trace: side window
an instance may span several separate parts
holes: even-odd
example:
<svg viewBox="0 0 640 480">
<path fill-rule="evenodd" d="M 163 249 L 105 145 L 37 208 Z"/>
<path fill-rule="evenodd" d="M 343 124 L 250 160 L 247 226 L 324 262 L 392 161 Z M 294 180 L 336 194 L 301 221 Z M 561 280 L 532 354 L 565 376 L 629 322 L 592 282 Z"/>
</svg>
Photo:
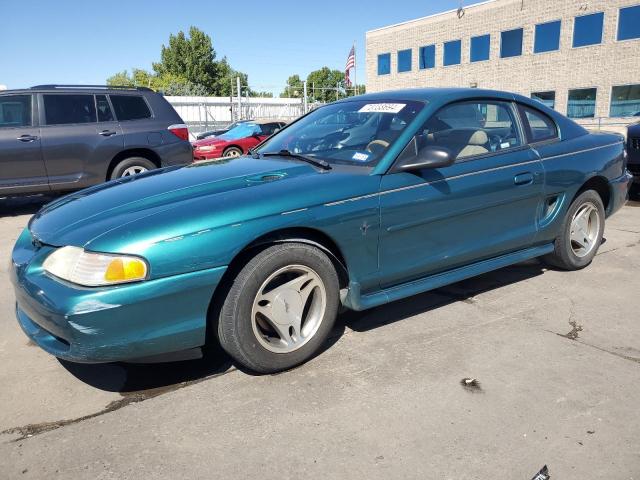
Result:
<svg viewBox="0 0 640 480">
<path fill-rule="evenodd" d="M 146 102 L 142 96 L 134 95 L 110 95 L 111 102 L 114 108 L 116 116 L 119 121 L 136 120 L 150 118 L 151 114 Z"/>
<path fill-rule="evenodd" d="M 452 104 L 442 108 L 427 121 L 418 137 L 419 147 L 434 146 L 444 147 L 452 151 L 458 160 L 480 155 L 506 150 L 523 145 L 516 122 L 509 104 L 497 101 L 474 101 Z"/>
<path fill-rule="evenodd" d="M 533 143 L 548 140 L 554 139 L 558 137 L 558 131 L 555 122 L 550 117 L 543 113 L 532 108 L 523 105 L 519 105 L 520 110 L 523 117 L 523 122 L 528 131 L 529 142 Z"/>
<path fill-rule="evenodd" d="M 79 94 L 43 94 L 46 125 L 56 125 L 73 124 L 92 123 L 96 122 L 96 113 L 94 99 L 93 95 Z"/>
<path fill-rule="evenodd" d="M 113 121 L 114 117 L 110 106 L 108 101 L 106 95 L 96 95 L 96 106 L 98 118 L 98 122 L 106 122 Z"/>
<path fill-rule="evenodd" d="M 0 128 L 10 128 L 30 126 L 32 125 L 32 95 L 8 95 L 6 96 L 0 96 Z"/>
</svg>

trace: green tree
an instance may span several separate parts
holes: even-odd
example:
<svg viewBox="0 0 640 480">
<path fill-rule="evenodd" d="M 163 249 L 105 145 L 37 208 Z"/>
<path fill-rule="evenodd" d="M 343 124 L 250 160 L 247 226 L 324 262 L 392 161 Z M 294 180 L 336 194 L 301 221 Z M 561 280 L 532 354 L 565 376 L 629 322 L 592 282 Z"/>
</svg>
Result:
<svg viewBox="0 0 640 480">
<path fill-rule="evenodd" d="M 217 66 L 215 60 L 216 54 L 209 36 L 197 28 L 192 26 L 189 31 L 189 38 L 181 30 L 177 35 L 170 34 L 168 46 L 163 45 L 161 49 L 161 61 L 153 64 L 153 68 L 158 76 L 172 75 L 182 77 L 187 81 L 205 87 L 208 93 L 215 94 L 219 87 Z"/>
<path fill-rule="evenodd" d="M 133 87 L 134 83 L 132 77 L 128 73 L 126 69 L 113 75 L 106 80 L 106 84 L 110 86 L 116 86 Z"/>
<path fill-rule="evenodd" d="M 344 77 L 344 73 L 336 69 L 331 69 L 325 66 L 318 70 L 311 72 L 307 78 L 307 85 L 308 91 L 311 101 L 326 102 L 330 102 L 346 96 Z"/>
<path fill-rule="evenodd" d="M 296 73 L 288 78 L 286 87 L 280 95 L 281 98 L 301 98 L 304 93 L 304 89 L 303 82 L 300 78 Z"/>
</svg>

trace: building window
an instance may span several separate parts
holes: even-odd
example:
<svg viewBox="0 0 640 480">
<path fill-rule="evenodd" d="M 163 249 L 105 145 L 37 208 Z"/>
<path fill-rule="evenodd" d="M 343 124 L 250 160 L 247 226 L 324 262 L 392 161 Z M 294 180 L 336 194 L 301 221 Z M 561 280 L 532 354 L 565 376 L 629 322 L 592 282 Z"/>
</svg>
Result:
<svg viewBox="0 0 640 480">
<path fill-rule="evenodd" d="M 620 9 L 619 16 L 618 30 L 617 39 L 620 40 L 640 39 L 640 5 L 638 5 Z"/>
<path fill-rule="evenodd" d="M 597 93 L 597 88 L 588 88 L 586 89 L 579 89 L 569 90 L 569 98 L 567 115 L 571 118 L 595 118 L 595 112 Z"/>
<path fill-rule="evenodd" d="M 388 53 L 384 54 L 382 54 L 378 55 L 378 75 L 385 75 L 390 74 L 390 65 L 391 55 Z"/>
<path fill-rule="evenodd" d="M 612 97 L 610 111 L 610 117 L 625 117 L 640 116 L 640 84 L 635 85 L 619 86 L 612 87 Z"/>
<path fill-rule="evenodd" d="M 561 28 L 561 21 L 555 21 L 536 25 L 535 32 L 535 36 L 534 53 L 540 53 L 560 50 L 559 49 Z"/>
<path fill-rule="evenodd" d="M 435 62 L 436 64 L 435 55 L 435 45 L 425 46 L 420 48 L 419 53 L 419 65 L 420 69 L 428 69 L 435 68 Z"/>
<path fill-rule="evenodd" d="M 534 92 L 531 94 L 531 98 L 538 101 L 551 109 L 555 109 L 555 91 L 546 91 L 542 92 Z"/>
<path fill-rule="evenodd" d="M 573 48 L 599 44 L 602 43 L 604 17 L 604 13 L 601 12 L 592 14 L 576 17 L 574 21 L 574 25 Z"/>
<path fill-rule="evenodd" d="M 456 41 L 444 42 L 444 54 L 443 65 L 445 66 L 456 65 L 461 63 L 461 40 L 454 40 Z"/>
<path fill-rule="evenodd" d="M 398 51 L 398 64 L 397 68 L 398 72 L 408 72 L 412 70 L 412 52 L 411 48 L 406 50 Z"/>
<path fill-rule="evenodd" d="M 476 62 L 480 61 L 489 60 L 490 56 L 490 35 L 484 35 L 471 38 L 470 53 L 470 58 L 471 62 Z"/>
<path fill-rule="evenodd" d="M 518 56 L 522 56 L 523 28 L 507 31 L 501 32 L 501 58 L 505 58 Z"/>
</svg>

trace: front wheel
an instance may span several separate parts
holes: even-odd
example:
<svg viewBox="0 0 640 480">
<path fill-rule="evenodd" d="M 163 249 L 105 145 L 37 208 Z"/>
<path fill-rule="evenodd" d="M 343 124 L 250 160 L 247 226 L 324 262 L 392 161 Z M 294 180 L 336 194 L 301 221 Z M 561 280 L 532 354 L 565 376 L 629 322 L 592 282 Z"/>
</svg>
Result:
<svg viewBox="0 0 640 480">
<path fill-rule="evenodd" d="M 242 150 L 236 147 L 230 147 L 224 151 L 223 156 L 225 158 L 234 158 L 242 156 L 243 153 Z"/>
<path fill-rule="evenodd" d="M 600 196 L 595 190 L 587 190 L 579 195 L 570 206 L 564 221 L 560 235 L 556 239 L 554 245 L 556 250 L 543 259 L 552 265 L 567 270 L 576 270 L 581 269 L 589 265 L 595 256 L 602 241 L 605 224 L 605 210 Z"/>
<path fill-rule="evenodd" d="M 339 286 L 337 274 L 330 259 L 320 249 L 301 243 L 287 243 L 268 248 L 256 255 L 236 276 L 223 304 L 218 321 L 218 339 L 223 349 L 236 361 L 243 366 L 258 373 L 272 373 L 289 369 L 306 361 L 318 352 L 333 327 L 339 306 Z"/>
</svg>

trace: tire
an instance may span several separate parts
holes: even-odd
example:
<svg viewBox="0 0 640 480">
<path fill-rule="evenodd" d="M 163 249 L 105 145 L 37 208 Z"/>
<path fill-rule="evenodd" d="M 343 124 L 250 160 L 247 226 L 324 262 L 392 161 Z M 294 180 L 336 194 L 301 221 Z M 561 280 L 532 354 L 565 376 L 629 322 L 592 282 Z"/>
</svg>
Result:
<svg viewBox="0 0 640 480">
<path fill-rule="evenodd" d="M 243 155 L 243 151 L 240 148 L 236 147 L 230 147 L 225 150 L 224 149 L 223 156 L 225 158 L 233 158 L 238 157 Z"/>
<path fill-rule="evenodd" d="M 112 180 L 153 170 L 157 168 L 155 164 L 146 158 L 142 157 L 129 157 L 119 162 L 114 168 L 110 176 L 110 180 Z"/>
<path fill-rule="evenodd" d="M 554 243 L 555 248 L 554 252 L 544 257 L 545 261 L 551 265 L 566 270 L 578 270 L 584 268 L 590 264 L 597 253 L 602 240 L 605 224 L 605 210 L 600 196 L 595 190 L 587 190 L 580 194 L 572 203 L 565 217 L 560 234 L 556 239 Z M 590 213 L 586 222 L 577 223 L 576 217 L 584 218 L 588 209 Z M 574 239 L 571 238 L 574 231 Z M 574 241 L 577 237 L 579 241 Z"/>
<path fill-rule="evenodd" d="M 334 324 L 339 306 L 339 283 L 337 274 L 331 260 L 319 248 L 299 243 L 287 243 L 270 247 L 260 252 L 244 266 L 235 278 L 220 310 L 217 332 L 220 345 L 238 364 L 256 373 L 274 373 L 292 368 L 312 358 L 320 349 L 326 340 Z M 298 323 L 289 319 L 302 317 Z M 290 288 L 283 284 L 295 286 Z"/>
</svg>

